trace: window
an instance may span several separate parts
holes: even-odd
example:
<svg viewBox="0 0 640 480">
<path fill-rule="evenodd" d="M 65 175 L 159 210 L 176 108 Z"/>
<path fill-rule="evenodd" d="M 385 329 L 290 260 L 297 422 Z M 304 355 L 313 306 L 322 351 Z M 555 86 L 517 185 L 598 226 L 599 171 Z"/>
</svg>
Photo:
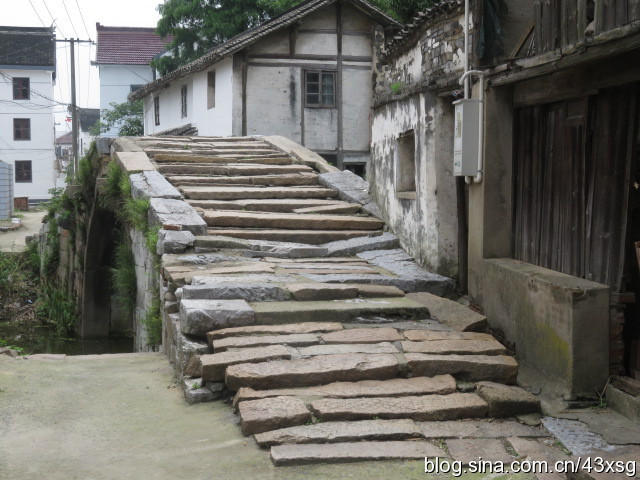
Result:
<svg viewBox="0 0 640 480">
<path fill-rule="evenodd" d="M 31 140 L 30 119 L 13 119 L 14 136 L 14 140 Z"/>
<path fill-rule="evenodd" d="M 334 108 L 336 105 L 336 71 L 322 71 L 318 70 L 312 71 L 305 71 L 305 106 L 315 108 Z"/>
<path fill-rule="evenodd" d="M 416 182 L 415 151 L 416 151 L 415 136 L 414 130 L 410 130 L 398 136 L 396 167 L 396 195 L 401 198 L 415 198 Z"/>
<path fill-rule="evenodd" d="M 30 100 L 30 78 L 17 78 L 13 78 L 13 100 Z"/>
<path fill-rule="evenodd" d="M 160 125 L 160 108 L 159 97 L 155 97 L 154 100 L 154 111 L 155 125 L 158 126 Z"/>
<path fill-rule="evenodd" d="M 215 70 L 208 72 L 207 77 L 207 105 L 208 109 L 215 108 L 216 78 L 216 74 Z"/>
<path fill-rule="evenodd" d="M 356 175 L 360 176 L 361 178 L 366 179 L 366 163 L 346 163 L 344 166 L 346 170 L 350 171 Z"/>
<path fill-rule="evenodd" d="M 181 88 L 181 114 L 182 118 L 187 117 L 188 110 L 187 109 L 187 87 L 188 86 L 184 85 Z"/>
<path fill-rule="evenodd" d="M 15 183 L 32 183 L 32 161 L 15 161 Z"/>
<path fill-rule="evenodd" d="M 338 161 L 338 159 L 337 154 L 329 153 L 326 154 L 322 153 L 319 155 L 331 165 L 337 167 Z"/>
<path fill-rule="evenodd" d="M 132 84 L 134 85 L 130 85 L 130 93 L 133 93 L 138 90 L 142 88 L 144 86 L 141 84 Z"/>
</svg>

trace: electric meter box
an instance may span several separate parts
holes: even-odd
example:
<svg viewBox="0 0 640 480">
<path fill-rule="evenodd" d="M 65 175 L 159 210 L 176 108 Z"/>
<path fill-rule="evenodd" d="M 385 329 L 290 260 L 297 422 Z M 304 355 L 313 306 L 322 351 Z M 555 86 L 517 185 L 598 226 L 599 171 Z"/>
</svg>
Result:
<svg viewBox="0 0 640 480">
<path fill-rule="evenodd" d="M 475 99 L 465 99 L 454 102 L 455 109 L 454 154 L 454 176 L 474 176 L 478 174 L 479 126 L 482 101 Z"/>
</svg>

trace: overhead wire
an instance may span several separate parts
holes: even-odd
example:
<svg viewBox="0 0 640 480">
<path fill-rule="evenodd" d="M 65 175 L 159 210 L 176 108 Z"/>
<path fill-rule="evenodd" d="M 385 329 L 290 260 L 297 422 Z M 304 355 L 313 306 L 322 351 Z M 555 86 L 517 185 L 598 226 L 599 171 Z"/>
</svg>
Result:
<svg viewBox="0 0 640 480">
<path fill-rule="evenodd" d="M 42 0 L 43 3 L 48 13 L 51 18 L 53 23 L 56 27 L 60 33 L 65 39 L 66 37 L 59 26 L 56 19 L 53 16 L 47 4 L 47 2 L 46 0 Z"/>
<path fill-rule="evenodd" d="M 43 21 L 39 14 L 35 8 L 34 3 L 33 5 L 32 0 L 28 0 L 33 10 L 37 17 L 40 21 L 43 26 L 44 27 L 46 28 L 47 27 L 45 23 Z"/>
<path fill-rule="evenodd" d="M 76 29 L 68 10 L 65 0 L 61 0 L 70 22 L 72 28 L 77 38 L 79 36 Z"/>
<path fill-rule="evenodd" d="M 80 7 L 78 0 L 75 0 L 84 28 L 88 38 L 91 39 L 91 36 L 88 29 L 83 15 L 82 10 Z"/>
</svg>

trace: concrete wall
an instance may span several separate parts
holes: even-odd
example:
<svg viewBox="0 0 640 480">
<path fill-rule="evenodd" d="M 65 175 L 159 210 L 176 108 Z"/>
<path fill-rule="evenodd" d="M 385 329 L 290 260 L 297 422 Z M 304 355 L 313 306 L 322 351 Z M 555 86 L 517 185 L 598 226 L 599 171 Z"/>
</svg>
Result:
<svg viewBox="0 0 640 480">
<path fill-rule="evenodd" d="M 19 197 L 28 197 L 33 200 L 38 200 L 51 198 L 47 190 L 61 185 L 56 185 L 56 176 L 54 168 L 55 158 L 54 144 L 55 140 L 53 106 L 51 102 L 32 93 L 30 100 L 13 100 L 12 82 L 0 81 L 0 99 L 11 103 L 3 103 L 0 107 L 0 159 L 14 166 L 15 161 L 28 160 L 32 161 L 32 183 L 14 183 L 14 196 Z M 5 69 L 0 71 L 10 77 L 29 77 L 31 91 L 39 93 L 49 98 L 53 98 L 53 92 L 52 71 L 36 69 Z M 13 118 L 29 118 L 31 122 L 31 140 L 14 141 L 13 136 Z"/>
<path fill-rule="evenodd" d="M 110 103 L 121 103 L 126 102 L 131 90 L 131 85 L 143 85 L 153 80 L 153 74 L 150 66 L 130 65 L 99 65 L 100 87 L 100 110 L 111 109 Z M 101 135 L 107 137 L 118 137 L 118 128 L 114 126 L 113 130 Z"/>
<path fill-rule="evenodd" d="M 149 96 L 144 99 L 144 122 L 145 134 L 150 135 L 190 124 L 197 126 L 199 135 L 206 136 L 232 136 L 232 124 L 233 101 L 232 88 L 233 58 L 226 58 L 206 71 L 199 72 L 183 79 L 158 92 L 157 96 L 160 100 L 160 125 L 155 125 L 153 97 Z M 216 71 L 215 107 L 208 110 L 207 95 L 208 82 L 207 76 L 209 71 Z M 181 89 L 183 85 L 187 85 L 187 117 L 182 117 L 181 100 Z"/>
<path fill-rule="evenodd" d="M 5 162 L 0 161 L 0 220 L 6 220 L 11 217 L 13 210 L 13 169 L 11 165 Z"/>
</svg>

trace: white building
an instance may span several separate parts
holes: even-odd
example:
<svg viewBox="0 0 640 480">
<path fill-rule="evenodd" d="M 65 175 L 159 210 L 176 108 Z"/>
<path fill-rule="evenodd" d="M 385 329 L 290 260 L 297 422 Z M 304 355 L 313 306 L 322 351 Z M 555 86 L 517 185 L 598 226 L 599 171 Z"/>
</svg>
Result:
<svg viewBox="0 0 640 480">
<path fill-rule="evenodd" d="M 56 47 L 54 30 L 49 28 L 15 27 L 0 26 L 0 160 L 13 166 L 14 178 L 14 197 L 28 197 L 31 202 L 50 198 L 48 191 L 56 186 L 54 138 L 54 110 L 53 90 L 55 82 Z"/>
<path fill-rule="evenodd" d="M 374 87 L 373 74 L 376 62 L 376 46 L 383 44 L 386 29 L 397 26 L 394 20 L 364 0 L 307 0 L 295 8 L 216 47 L 202 57 L 149 84 L 132 94 L 131 99 L 144 98 L 145 134 L 176 133 L 191 128 L 203 136 L 282 135 L 315 151 L 335 165 L 363 174 L 370 155 L 371 126 L 370 121 Z"/>
<path fill-rule="evenodd" d="M 171 39 L 163 39 L 155 34 L 155 28 L 119 27 L 113 27 L 103 26 L 97 23 L 97 49 L 96 60 L 93 64 L 98 66 L 100 81 L 100 110 L 110 109 L 112 103 L 120 104 L 127 101 L 128 95 L 137 89 L 154 80 L 154 73 L 150 65 L 152 59 L 165 50 L 165 46 Z M 102 136 L 118 136 L 118 129 L 114 127 L 111 131 Z"/>
</svg>

